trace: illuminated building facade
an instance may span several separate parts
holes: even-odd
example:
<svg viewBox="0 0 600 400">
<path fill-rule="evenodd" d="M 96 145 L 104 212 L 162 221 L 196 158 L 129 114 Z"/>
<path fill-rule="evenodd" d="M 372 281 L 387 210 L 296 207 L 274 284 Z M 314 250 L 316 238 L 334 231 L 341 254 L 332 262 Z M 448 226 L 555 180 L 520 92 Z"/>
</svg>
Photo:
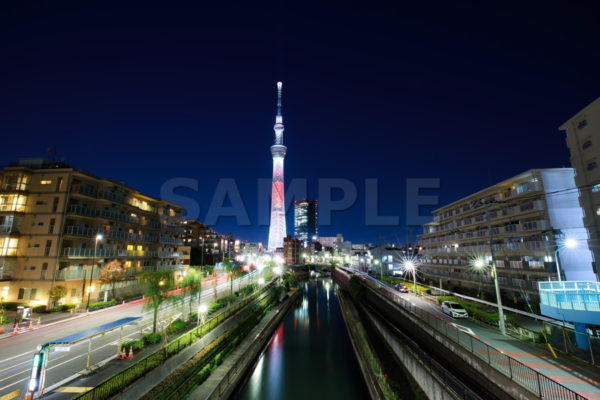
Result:
<svg viewBox="0 0 600 400">
<path fill-rule="evenodd" d="M 294 201 L 294 235 L 305 244 L 314 241 L 318 235 L 318 228 L 317 224 L 318 218 L 318 201 L 316 200 L 303 199 L 299 201 Z"/>
<path fill-rule="evenodd" d="M 270 222 L 268 244 L 268 251 L 274 251 L 279 248 L 283 248 L 283 241 L 286 234 L 285 206 L 284 195 L 284 159 L 287 151 L 287 147 L 283 145 L 283 134 L 284 128 L 281 110 L 282 102 L 282 82 L 278 82 L 277 87 L 278 93 L 276 121 L 274 126 L 275 136 L 275 144 L 271 146 L 271 152 L 273 159 L 273 178 L 272 183 L 271 206 Z"/>
<path fill-rule="evenodd" d="M 494 282 L 488 273 L 477 272 L 474 267 L 475 259 L 490 260 L 491 254 L 490 241 L 493 248 L 499 283 L 503 295 L 516 302 L 538 297 L 538 281 L 557 280 L 556 250 L 559 246 L 559 262 L 563 280 L 596 280 L 592 270 L 592 257 L 587 241 L 588 237 L 583 221 L 583 213 L 578 200 L 579 193 L 575 186 L 574 170 L 570 168 L 530 170 L 435 210 L 432 222 L 424 225 L 420 241 L 420 253 L 423 264 L 419 268 L 426 281 L 436 285 L 441 281 L 442 287 L 461 292 L 487 292 L 492 296 L 494 292 Z M 579 244 L 574 248 L 561 248 L 566 239 L 576 240 Z"/>
<path fill-rule="evenodd" d="M 23 159 L 0 170 L 0 296 L 6 301 L 16 301 L 32 304 L 48 304 L 50 288 L 61 285 L 67 289 L 66 295 L 59 301 L 63 303 L 82 303 L 89 292 L 92 300 L 103 299 L 109 285 L 100 281 L 102 268 L 110 263 L 116 283 L 114 283 L 116 295 L 139 291 L 136 278 L 141 272 L 171 269 L 180 271 L 189 260 L 189 250 L 181 239 L 183 228 L 180 223 L 183 208 L 143 194 L 121 183 L 98 177 L 65 164 L 42 159 Z"/>
</svg>

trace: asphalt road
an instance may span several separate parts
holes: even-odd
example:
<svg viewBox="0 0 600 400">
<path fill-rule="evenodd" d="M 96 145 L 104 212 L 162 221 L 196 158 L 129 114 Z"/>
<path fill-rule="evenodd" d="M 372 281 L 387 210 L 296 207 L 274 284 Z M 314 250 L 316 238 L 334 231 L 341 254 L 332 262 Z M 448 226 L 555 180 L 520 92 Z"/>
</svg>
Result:
<svg viewBox="0 0 600 400">
<path fill-rule="evenodd" d="M 0 340 L 0 396 L 6 395 L 18 389 L 23 393 L 31 373 L 32 356 L 38 345 L 108 323 L 125 317 L 142 317 L 141 319 L 123 328 L 123 341 L 141 338 L 142 334 L 152 331 L 152 312 L 143 310 L 144 303 L 140 300 L 68 319 L 49 326 L 43 326 L 38 329 Z M 45 386 L 49 387 L 85 369 L 90 341 L 88 340 L 69 347 L 69 351 L 60 352 L 52 351 L 49 356 Z M 117 353 L 120 334 L 120 328 L 91 340 L 90 365 L 98 363 Z M 184 309 L 180 304 L 166 306 L 160 311 L 158 319 L 163 326 L 190 310 L 187 300 Z M 230 283 L 226 278 L 217 282 L 218 297 L 229 294 Z M 201 302 L 209 302 L 214 300 L 214 286 L 203 287 Z M 251 278 L 247 275 L 234 281 L 234 291 Z M 197 301 L 193 300 L 193 309 L 197 308 Z"/>
</svg>

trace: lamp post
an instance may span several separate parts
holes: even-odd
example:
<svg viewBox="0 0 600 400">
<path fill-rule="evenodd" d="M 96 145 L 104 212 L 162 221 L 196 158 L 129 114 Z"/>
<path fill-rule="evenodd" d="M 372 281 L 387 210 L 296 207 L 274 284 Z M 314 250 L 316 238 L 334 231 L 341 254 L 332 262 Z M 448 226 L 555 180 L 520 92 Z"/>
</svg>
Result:
<svg viewBox="0 0 600 400">
<path fill-rule="evenodd" d="M 415 295 L 417 295 L 416 282 L 416 266 L 414 262 L 409 260 L 409 261 L 404 262 L 404 264 L 403 265 L 405 270 L 412 271 L 413 279 L 413 288 Z"/>
<path fill-rule="evenodd" d="M 373 262 L 373 263 L 375 266 L 380 265 L 380 279 L 383 283 L 383 264 L 377 259 L 376 258 Z"/>
<path fill-rule="evenodd" d="M 562 277 L 559 260 L 559 250 L 562 248 L 567 248 L 571 249 L 577 247 L 578 243 L 576 239 L 571 238 L 567 238 L 562 245 L 557 246 L 556 251 L 555 249 L 554 255 L 556 262 L 557 268 L 558 282 L 562 281 Z"/>
<path fill-rule="evenodd" d="M 208 310 L 208 308 L 206 304 L 199 304 L 197 312 L 197 326 L 201 325 L 200 324 L 201 319 L 202 320 L 202 324 L 204 324 L 204 318 L 205 314 Z"/>
<path fill-rule="evenodd" d="M 502 303 L 500 290 L 495 263 L 492 260 L 491 267 L 491 275 L 494 279 L 495 291 L 496 295 L 498 312 L 499 316 L 499 327 L 502 335 L 506 335 L 506 330 Z M 486 264 L 483 259 L 477 259 L 474 263 L 475 267 L 480 270 L 484 268 Z"/>
<path fill-rule="evenodd" d="M 95 238 L 94 249 L 93 255 L 92 258 L 92 265 L 90 277 L 90 283 L 88 289 L 88 294 L 86 306 L 86 310 L 90 309 L 89 308 L 91 294 L 92 290 L 93 275 L 96 259 L 98 241 L 103 240 L 103 235 L 99 234 L 97 234 Z"/>
</svg>

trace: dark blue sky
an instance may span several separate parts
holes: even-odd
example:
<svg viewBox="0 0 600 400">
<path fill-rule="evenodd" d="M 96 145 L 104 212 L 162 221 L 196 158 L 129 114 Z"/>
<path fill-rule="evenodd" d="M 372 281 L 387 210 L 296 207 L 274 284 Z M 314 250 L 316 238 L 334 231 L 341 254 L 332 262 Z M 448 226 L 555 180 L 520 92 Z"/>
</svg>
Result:
<svg viewBox="0 0 600 400">
<path fill-rule="evenodd" d="M 191 177 L 200 181 L 200 193 L 185 192 L 199 201 L 204 216 L 219 178 L 236 178 L 252 222 L 256 222 L 257 178 L 270 178 L 276 80 L 284 80 L 284 111 L 287 179 L 308 178 L 310 196 L 316 196 L 317 178 L 346 178 L 358 183 L 360 199 L 351 210 L 334 215 L 333 226 L 320 228 L 323 237 L 340 232 L 353 241 L 403 240 L 406 232 L 400 227 L 364 227 L 364 178 L 379 178 L 382 213 L 400 215 L 404 225 L 405 178 L 441 178 L 440 205 L 531 168 L 569 166 L 569 154 L 557 126 L 600 95 L 600 9 L 593 3 L 538 2 L 498 3 L 414 2 L 421 5 L 378 2 L 273 2 L 200 6 L 174 2 L 125 6 L 126 2 L 59 2 L 5 1 L 0 6 L 1 79 L 0 100 L 0 163 L 4 164 L 22 157 L 44 156 L 52 145 L 69 164 L 128 184 L 152 195 L 159 195 L 161 184 L 172 177 Z M 244 239 L 266 241 L 267 227 L 238 227 L 233 219 L 221 219 L 216 229 L 234 232 Z"/>
</svg>

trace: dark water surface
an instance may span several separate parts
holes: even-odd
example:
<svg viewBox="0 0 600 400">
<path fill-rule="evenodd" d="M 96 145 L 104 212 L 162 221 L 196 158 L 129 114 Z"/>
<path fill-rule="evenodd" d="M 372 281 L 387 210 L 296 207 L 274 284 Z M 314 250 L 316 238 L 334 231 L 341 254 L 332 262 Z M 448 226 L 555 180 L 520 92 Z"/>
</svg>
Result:
<svg viewBox="0 0 600 400">
<path fill-rule="evenodd" d="M 302 399 L 306 400 L 329 399 L 368 399 L 369 395 L 345 327 L 338 300 L 334 293 L 334 285 L 329 277 L 305 283 L 302 301 L 291 309 L 275 332 L 268 347 L 260 357 L 255 369 L 236 398 L 247 400 L 267 399 L 272 400 Z"/>
</svg>

